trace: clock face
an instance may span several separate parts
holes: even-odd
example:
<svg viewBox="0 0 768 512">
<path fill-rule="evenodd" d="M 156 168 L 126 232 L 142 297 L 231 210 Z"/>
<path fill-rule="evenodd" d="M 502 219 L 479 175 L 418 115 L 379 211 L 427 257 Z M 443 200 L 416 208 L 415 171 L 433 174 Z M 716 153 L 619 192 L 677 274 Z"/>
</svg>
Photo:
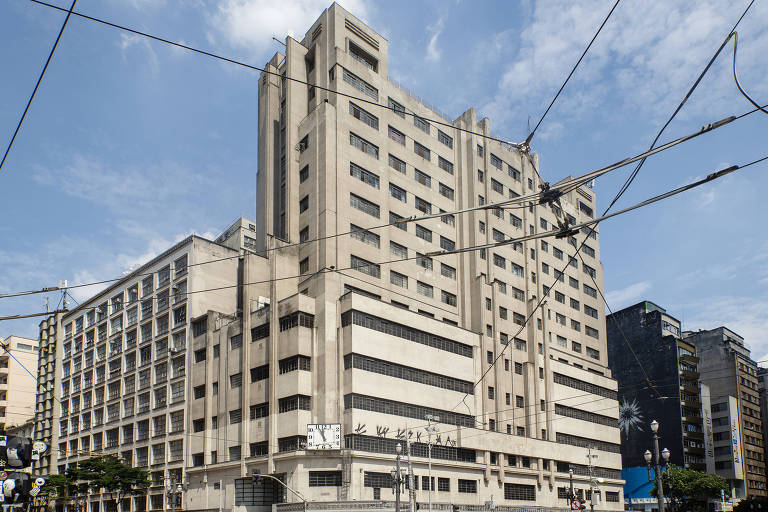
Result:
<svg viewBox="0 0 768 512">
<path fill-rule="evenodd" d="M 307 450 L 339 450 L 341 447 L 341 424 L 307 424 Z"/>
</svg>

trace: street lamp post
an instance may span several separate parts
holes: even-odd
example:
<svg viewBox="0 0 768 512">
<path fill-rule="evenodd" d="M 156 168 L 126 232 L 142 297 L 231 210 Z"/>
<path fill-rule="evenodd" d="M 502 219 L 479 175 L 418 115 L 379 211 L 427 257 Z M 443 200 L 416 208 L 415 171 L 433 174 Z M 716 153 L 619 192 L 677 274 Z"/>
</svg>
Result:
<svg viewBox="0 0 768 512">
<path fill-rule="evenodd" d="M 167 495 L 171 502 L 171 508 L 172 512 L 176 511 L 177 500 L 180 501 L 179 499 L 183 492 L 184 488 L 181 483 L 177 483 L 175 478 L 171 479 L 171 484 L 166 487 Z"/>
<path fill-rule="evenodd" d="M 400 462 L 402 447 L 400 443 L 396 443 L 396 466 L 395 475 L 393 475 L 394 482 L 395 486 L 395 512 L 400 512 L 400 496 L 401 490 L 400 488 L 402 479 L 400 467 Z"/>
<path fill-rule="evenodd" d="M 644 454 L 647 467 L 649 480 L 650 482 L 650 471 L 652 459 L 653 459 L 655 476 L 657 487 L 657 499 L 659 512 L 664 512 L 664 493 L 663 489 L 661 468 L 660 465 L 662 456 L 665 464 L 667 464 L 670 456 L 670 451 L 665 447 L 660 454 L 659 447 L 659 434 L 658 436 L 659 423 L 654 419 L 650 425 L 654 441 L 654 455 L 647 449 Z"/>
<path fill-rule="evenodd" d="M 570 497 L 569 504 L 575 497 L 573 483 L 573 470 L 569 469 L 570 492 Z"/>
<path fill-rule="evenodd" d="M 429 424 L 426 428 L 428 435 L 428 478 L 429 488 L 428 501 L 429 503 L 428 508 L 429 512 L 432 512 L 432 495 L 433 489 L 432 466 L 431 449 L 432 445 L 431 440 L 432 433 L 436 433 L 440 430 L 435 425 L 431 425 L 433 421 L 438 422 L 440 417 L 432 415 L 426 415 Z"/>
</svg>

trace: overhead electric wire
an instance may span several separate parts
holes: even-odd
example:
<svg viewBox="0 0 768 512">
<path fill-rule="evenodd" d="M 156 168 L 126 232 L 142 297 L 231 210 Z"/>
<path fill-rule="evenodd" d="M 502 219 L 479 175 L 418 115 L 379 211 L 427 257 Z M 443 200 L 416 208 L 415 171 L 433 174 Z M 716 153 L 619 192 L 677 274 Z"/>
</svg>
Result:
<svg viewBox="0 0 768 512">
<path fill-rule="evenodd" d="M 73 0 L 69 9 L 59 8 L 58 9 L 67 13 L 56 39 L 50 51 L 43 68 L 39 76 L 31 95 L 19 120 L 9 143 L 0 162 L 0 170 L 1 170 L 20 130 L 23 122 L 39 87 L 59 42 L 62 36 L 64 30 L 73 12 L 77 0 Z"/>
<path fill-rule="evenodd" d="M 536 131 L 543 121 L 570 79 L 585 56 L 611 16 L 620 2 L 622 0 L 617 0 L 595 33 L 587 46 L 575 64 L 559 89 L 534 128 L 527 137 L 525 143 L 527 147 L 530 143 Z"/>
<path fill-rule="evenodd" d="M 463 128 L 458 127 L 452 124 L 408 112 L 370 100 L 348 94 L 285 75 L 230 58 L 147 33 L 72 10 L 72 15 L 157 41 L 200 54 L 226 62 L 234 64 L 253 70 L 279 77 L 286 80 L 305 85 L 333 94 L 349 98 L 395 112 L 417 117 L 435 124 L 504 144 L 519 148 L 520 144 L 492 137 L 488 135 Z M 31 2 L 54 9 L 64 11 L 65 9 L 41 0 L 30 0 Z"/>
<path fill-rule="evenodd" d="M 372 265 L 384 265 L 417 259 L 423 257 L 433 258 L 498 247 L 515 243 L 557 236 L 562 234 L 562 230 L 554 230 L 516 238 L 509 238 L 499 241 L 462 248 L 419 253 L 415 256 L 382 261 L 331 269 L 325 268 L 318 270 L 315 274 L 339 272 L 345 270 L 355 270 Z M 654 203 L 697 187 L 741 169 L 757 164 L 768 159 L 767 156 L 742 165 L 734 165 L 728 168 L 714 172 L 701 179 L 659 195 L 618 211 L 587 221 L 568 226 L 570 230 L 575 231 L 585 227 L 595 226 L 602 221 Z M 247 286 L 263 284 L 291 279 L 299 279 L 309 277 L 306 273 L 288 276 L 274 277 L 269 279 L 244 283 L 197 290 L 189 290 L 178 296 L 188 296 L 193 294 L 235 288 L 239 286 Z M 77 309 L 81 311 L 96 310 L 98 306 L 87 308 Z M 544 296 L 531 314 L 537 309 L 546 296 Z M 38 313 L 33 316 L 40 316 L 52 313 Z M 588 237 L 587 235 L 578 250 L 584 245 Z M 567 264 L 560 273 L 566 272 Z M 126 302 L 125 306 L 134 302 Z M 557 277 L 553 285 L 557 284 Z M 142 302 L 138 298 L 135 302 Z M 526 324 L 530 317 L 526 318 Z"/>
<path fill-rule="evenodd" d="M 734 34 L 736 29 L 751 7 L 755 0 L 751 0 L 724 40 L 697 78 L 682 100 L 658 132 L 649 147 L 649 150 L 653 148 L 665 130 L 683 107 L 691 96 L 720 53 Z M 645 162 L 645 158 L 642 158 L 625 182 L 606 210 L 607 212 L 612 207 L 627 190 L 634 180 Z M 762 107 L 755 105 L 758 110 L 764 111 Z"/>
<path fill-rule="evenodd" d="M 565 179 L 553 185 L 550 190 L 563 194 L 571 191 L 596 178 L 629 164 L 656 154 L 722 127 L 734 121 L 741 119 L 758 111 L 761 106 L 736 116 L 731 116 L 703 126 L 697 131 L 678 138 L 639 154 L 589 172 L 578 177 Z M 544 198 L 544 192 L 538 192 L 496 202 L 454 210 L 419 216 L 404 217 L 392 222 L 367 227 L 363 231 L 368 231 L 406 223 L 417 222 L 452 215 L 458 215 L 480 210 L 491 210 L 499 208 L 506 208 L 513 204 L 540 201 Z M 44 293 L 65 289 L 73 289 L 117 282 L 126 278 L 121 277 L 61 287 L 57 286 L 24 291 L 0 294 L 0 299 L 28 295 Z M 351 230 L 319 237 L 301 242 L 294 242 L 270 248 L 265 248 L 264 253 L 307 244 L 351 234 L 362 230 Z M 203 265 L 242 257 L 239 254 L 195 263 L 188 263 L 188 267 Z M 149 276 L 155 272 L 134 274 L 133 277 Z"/>
<path fill-rule="evenodd" d="M 746 92 L 742 87 L 738 79 L 736 69 L 737 43 L 738 45 L 738 33 L 734 31 L 733 35 L 734 39 L 733 55 L 732 62 L 733 78 L 736 85 L 740 93 L 754 106 L 764 113 L 768 114 L 768 112 L 765 108 L 758 105 Z"/>
<path fill-rule="evenodd" d="M 656 202 L 691 189 L 752 165 L 768 160 L 767 156 L 742 165 L 735 165 L 708 175 L 704 178 L 653 197 L 635 205 L 601 217 L 568 227 L 572 231 L 588 226 L 592 226 L 590 233 L 594 232 L 594 228 L 600 222 L 607 219 Z M 520 334 L 548 296 L 543 293 L 537 304 L 526 317 L 519 330 L 515 333 L 514 337 Z M 496 364 L 504 353 L 508 345 L 504 345 L 502 349 L 489 366 L 483 372 L 480 377 L 474 385 L 475 388 L 482 383 L 485 377 Z M 577 249 L 573 257 L 577 255 L 590 236 L 587 235 Z M 559 274 L 564 275 L 570 263 L 570 257 Z M 557 284 L 559 278 L 555 277 L 549 291 Z M 462 403 L 469 396 L 468 392 L 461 401 L 452 410 Z M 638 359 L 636 360 L 647 377 L 647 373 Z M 533 236 L 540 237 L 538 234 Z"/>
</svg>

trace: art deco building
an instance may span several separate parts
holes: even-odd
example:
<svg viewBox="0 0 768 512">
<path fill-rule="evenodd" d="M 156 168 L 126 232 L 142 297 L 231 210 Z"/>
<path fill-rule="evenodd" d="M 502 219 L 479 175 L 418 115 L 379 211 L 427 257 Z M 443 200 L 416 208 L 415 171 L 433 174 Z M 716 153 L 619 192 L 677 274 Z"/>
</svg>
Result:
<svg viewBox="0 0 768 512">
<path fill-rule="evenodd" d="M 603 289 L 598 233 L 581 232 L 460 253 L 450 251 L 552 230 L 558 220 L 585 221 L 594 216 L 595 194 L 585 185 L 562 196 L 559 207 L 536 202 L 459 214 L 451 212 L 537 192 L 542 183 L 526 157 L 510 146 L 454 128 L 490 135 L 490 123 L 470 109 L 454 121 L 419 101 L 388 78 L 388 41 L 335 3 L 311 26 L 301 41 L 286 37 L 286 53 L 273 56 L 259 80 L 258 216 L 255 223 L 239 220 L 212 244 L 196 237 L 177 246 L 63 317 L 62 402 L 68 406 L 59 426 L 60 467 L 94 449 L 95 409 L 100 409 L 99 450 L 108 450 L 152 471 L 149 499 L 132 502 L 136 510 L 170 508 L 162 485 L 181 483 L 183 509 L 198 510 L 303 506 L 288 502 L 344 502 L 393 501 L 391 472 L 398 444 L 410 448 L 416 501 L 447 504 L 564 507 L 571 468 L 577 492 L 601 509 L 623 510 L 616 382 L 608 367 L 604 312 L 597 292 Z M 374 228 L 378 225 L 430 213 L 435 218 Z M 290 80 L 289 76 L 353 96 L 349 98 Z M 85 387 L 85 356 L 91 350 L 93 371 Z M 107 498 L 94 496 L 91 507 L 115 507 Z M 83 434 L 85 396 L 91 430 Z M 273 481 L 253 478 L 254 474 L 271 475 L 291 489 Z M 78 434 L 72 428 L 74 416 L 79 416 Z"/>
</svg>

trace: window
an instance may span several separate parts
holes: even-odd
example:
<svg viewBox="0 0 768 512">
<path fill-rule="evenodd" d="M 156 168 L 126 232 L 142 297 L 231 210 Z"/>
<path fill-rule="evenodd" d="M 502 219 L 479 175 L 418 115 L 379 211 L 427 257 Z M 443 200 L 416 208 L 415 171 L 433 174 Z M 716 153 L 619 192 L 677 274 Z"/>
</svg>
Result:
<svg viewBox="0 0 768 512">
<path fill-rule="evenodd" d="M 362 121 L 366 124 L 375 129 L 378 130 L 379 122 L 378 118 L 369 112 L 360 107 L 350 101 L 349 106 L 349 111 L 352 116 Z"/>
<path fill-rule="evenodd" d="M 389 157 L 389 163 L 390 167 L 405 175 L 406 172 L 406 163 L 402 160 L 390 154 Z"/>
<path fill-rule="evenodd" d="M 595 349 L 590 347 L 586 347 L 586 354 L 591 358 L 598 360 L 600 359 L 600 355 L 599 351 Z"/>
<path fill-rule="evenodd" d="M 491 152 L 490 161 L 491 165 L 499 169 L 502 169 L 502 161 L 499 157 L 492 153 Z"/>
<path fill-rule="evenodd" d="M 581 353 L 582 351 L 582 346 L 580 343 L 573 341 L 572 344 L 572 349 L 574 352 Z"/>
<path fill-rule="evenodd" d="M 355 134 L 350 131 L 350 144 L 360 150 L 366 153 L 374 158 L 378 159 L 379 153 L 379 148 L 375 145 Z"/>
<path fill-rule="evenodd" d="M 524 397 L 517 395 L 516 396 L 516 405 L 514 405 L 518 408 L 523 408 L 524 406 Z"/>
<path fill-rule="evenodd" d="M 278 400 L 278 412 L 280 413 L 289 412 L 295 410 L 311 410 L 311 397 L 304 395 L 295 395 L 283 398 Z"/>
<path fill-rule="evenodd" d="M 406 275 L 390 270 L 390 283 L 396 286 L 407 288 L 408 286 L 408 279 Z"/>
<path fill-rule="evenodd" d="M 416 209 L 426 214 L 431 214 L 431 203 L 428 202 L 418 197 L 415 197 L 415 205 Z"/>
<path fill-rule="evenodd" d="M 338 487 L 342 485 L 342 471 L 309 471 L 309 487 L 321 487 L 334 486 Z"/>
<path fill-rule="evenodd" d="M 450 148 L 452 149 L 453 147 L 453 138 L 448 135 L 440 130 L 438 130 L 438 141 Z"/>
<path fill-rule="evenodd" d="M 430 133 L 430 126 L 429 122 L 415 115 L 414 116 L 414 126 L 415 126 L 421 130 L 428 134 Z"/>
<path fill-rule="evenodd" d="M 354 163 L 350 163 L 350 175 L 371 186 L 376 189 L 380 189 L 380 183 L 379 176 L 365 169 Z"/>
<path fill-rule="evenodd" d="M 418 155 L 427 160 L 431 160 L 431 154 L 429 149 L 415 141 L 414 142 L 414 152 Z"/>
<path fill-rule="evenodd" d="M 583 284 L 583 289 L 584 293 L 594 298 L 598 297 L 597 296 L 597 290 L 586 284 Z"/>
<path fill-rule="evenodd" d="M 494 179 L 491 179 L 491 185 L 493 190 L 498 193 L 503 194 L 504 188 L 501 182 L 498 181 Z"/>
<path fill-rule="evenodd" d="M 523 375 L 523 367 L 522 363 L 516 362 L 514 364 L 514 370 L 515 374 L 522 375 Z"/>
<path fill-rule="evenodd" d="M 234 374 L 230 376 L 230 387 L 233 388 L 238 388 L 242 386 L 242 373 L 240 372 L 241 373 Z"/>
<path fill-rule="evenodd" d="M 307 165 L 300 170 L 299 176 L 300 178 L 300 183 L 304 182 L 308 179 L 309 175 L 309 166 Z"/>
<path fill-rule="evenodd" d="M 377 218 L 381 217 L 380 216 L 380 209 L 379 205 L 367 200 L 362 197 L 355 194 L 350 193 L 350 206 Z"/>
<path fill-rule="evenodd" d="M 598 313 L 597 309 L 591 307 L 586 304 L 584 304 L 584 312 L 589 316 L 594 318 L 598 318 Z"/>
<path fill-rule="evenodd" d="M 516 181 L 520 182 L 521 180 L 521 172 L 510 165 L 508 165 L 508 175 L 514 179 Z"/>
<path fill-rule="evenodd" d="M 300 213 L 305 211 L 308 210 L 309 206 L 309 197 L 310 196 L 306 195 L 300 200 L 299 205 L 299 211 Z"/>
<path fill-rule="evenodd" d="M 299 149 L 300 153 L 303 153 L 307 148 L 308 150 L 308 135 L 305 135 L 299 142 Z"/>
<path fill-rule="evenodd" d="M 456 270 L 455 268 L 444 263 L 441 263 L 441 275 L 455 280 L 456 278 Z"/>
<path fill-rule="evenodd" d="M 381 247 L 380 246 L 380 236 L 361 227 L 351 224 L 350 227 L 350 233 L 352 238 L 377 248 Z"/>
<path fill-rule="evenodd" d="M 408 256 L 408 252 L 406 247 L 395 242 L 390 241 L 390 253 L 392 257 L 399 259 L 406 259 Z"/>
<path fill-rule="evenodd" d="M 396 114 L 403 118 L 405 117 L 405 107 L 391 98 L 388 98 L 388 105 L 391 110 Z"/>
<path fill-rule="evenodd" d="M 390 139 L 404 146 L 406 141 L 406 135 L 396 129 L 390 125 L 388 128 L 388 135 Z"/>
<path fill-rule="evenodd" d="M 438 156 L 438 167 L 439 167 L 450 174 L 454 174 L 454 168 L 453 163 L 452 163 L 440 156 Z"/>
<path fill-rule="evenodd" d="M 360 272 L 375 278 L 380 278 L 380 266 L 378 265 L 353 255 L 351 255 L 351 268 Z"/>
<path fill-rule="evenodd" d="M 440 237 L 440 247 L 445 250 L 448 251 L 454 251 L 455 249 L 455 242 L 445 237 L 441 236 Z"/>
<path fill-rule="evenodd" d="M 348 83 L 353 87 L 359 90 L 374 100 L 374 101 L 378 101 L 378 90 L 357 76 L 345 69 L 343 69 L 343 80 Z M 356 55 L 351 54 L 354 58 Z"/>
<path fill-rule="evenodd" d="M 431 177 L 427 174 L 417 169 L 414 169 L 414 179 L 419 183 L 427 187 L 431 187 Z"/>
<path fill-rule="evenodd" d="M 299 264 L 299 270 L 300 274 L 303 274 L 309 271 L 309 257 L 306 257 L 300 261 Z"/>
<path fill-rule="evenodd" d="M 589 336 L 595 338 L 599 338 L 599 331 L 589 326 L 585 325 L 585 333 Z"/>
<path fill-rule="evenodd" d="M 417 224 L 416 227 L 416 236 L 428 242 L 432 242 L 432 231 L 422 226 Z"/>
<path fill-rule="evenodd" d="M 454 190 L 446 185 L 440 182 L 439 187 L 439 193 L 443 196 L 451 200 L 455 199 L 454 198 Z"/>
<path fill-rule="evenodd" d="M 522 228 L 522 219 L 513 214 L 510 213 L 509 218 L 509 220 L 510 224 L 517 228 Z"/>
<path fill-rule="evenodd" d="M 494 265 L 504 269 L 506 268 L 506 261 L 503 257 L 499 255 L 494 253 L 493 258 Z"/>
<path fill-rule="evenodd" d="M 432 298 L 434 294 L 432 286 L 426 283 L 420 282 L 422 281 L 417 281 L 417 292 L 422 295 L 427 297 Z"/>
<path fill-rule="evenodd" d="M 450 479 L 448 478 L 439 477 L 438 480 L 438 491 L 441 492 L 450 492 Z"/>
<path fill-rule="evenodd" d="M 504 483 L 504 500 L 536 501 L 536 494 L 534 485 L 517 484 L 509 483 Z"/>
<path fill-rule="evenodd" d="M 443 290 L 442 292 L 441 290 L 441 301 L 446 304 L 452 306 L 457 306 L 457 297 L 456 295 Z"/>
<path fill-rule="evenodd" d="M 395 227 L 404 231 L 407 231 L 407 222 L 398 222 L 405 218 L 395 213 L 390 211 L 389 216 L 389 223 Z"/>
<path fill-rule="evenodd" d="M 230 411 L 229 412 L 229 423 L 232 424 L 236 424 L 241 423 L 242 419 L 242 409 L 238 409 Z"/>
<path fill-rule="evenodd" d="M 477 481 L 475 480 L 458 479 L 458 493 L 466 493 L 477 494 Z"/>
<path fill-rule="evenodd" d="M 427 270 L 433 270 L 433 262 L 432 258 L 425 256 L 421 254 L 417 253 L 416 258 L 416 264 Z"/>
<path fill-rule="evenodd" d="M 230 348 L 233 349 L 241 348 L 242 346 L 242 334 L 238 334 L 230 338 Z"/>
<path fill-rule="evenodd" d="M 596 278 L 596 270 L 593 268 L 585 264 L 582 264 L 584 273 L 589 274 L 592 278 Z"/>
</svg>

